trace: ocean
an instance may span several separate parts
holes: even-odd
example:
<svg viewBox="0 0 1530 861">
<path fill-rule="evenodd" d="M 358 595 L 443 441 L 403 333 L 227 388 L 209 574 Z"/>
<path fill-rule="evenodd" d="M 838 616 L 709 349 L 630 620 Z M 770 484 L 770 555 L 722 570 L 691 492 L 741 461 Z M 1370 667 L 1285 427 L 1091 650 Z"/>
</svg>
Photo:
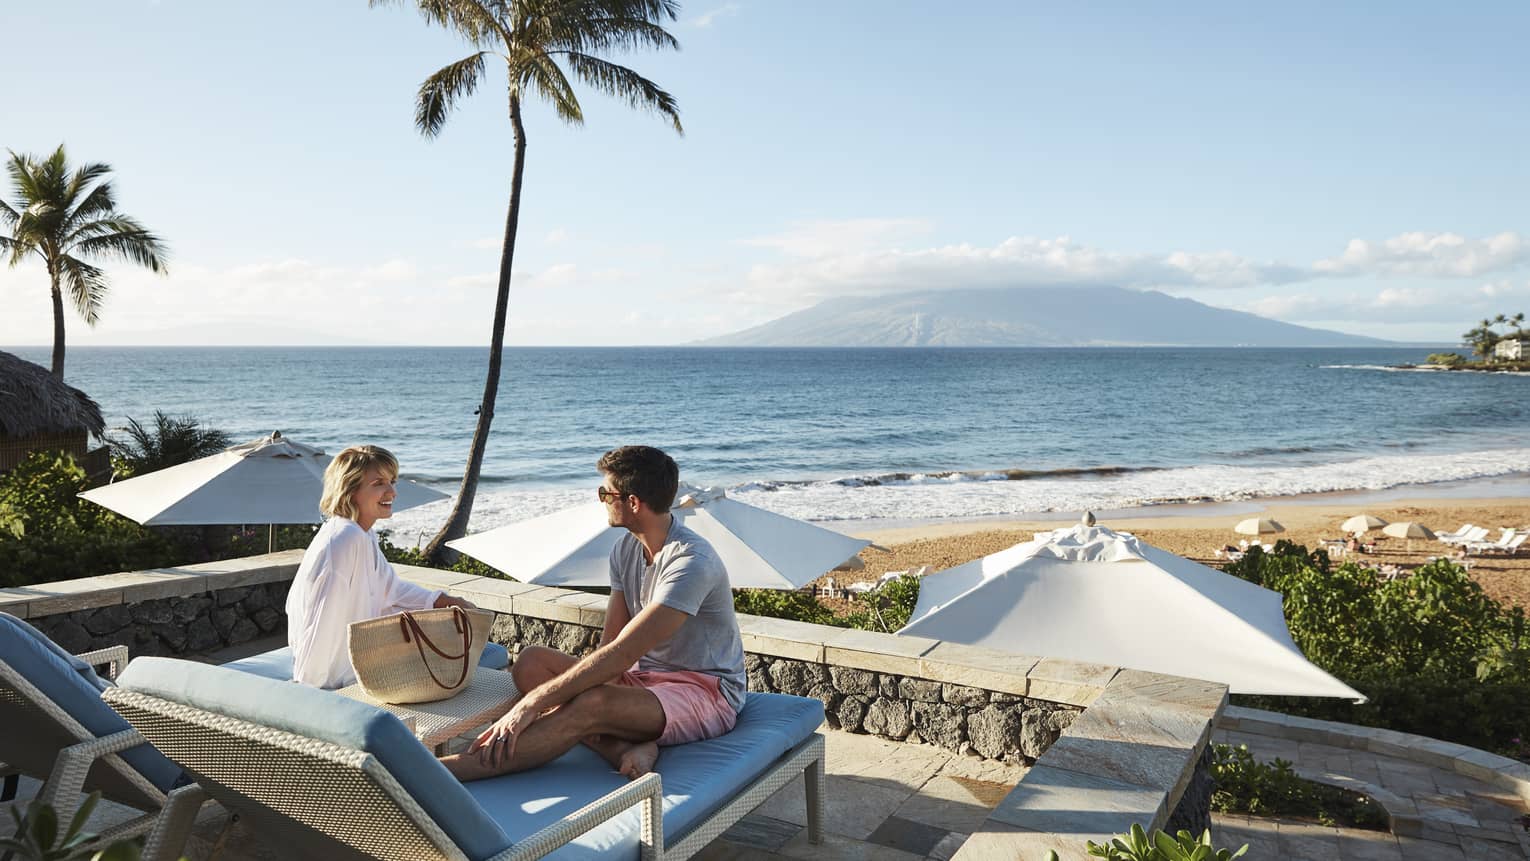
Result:
<svg viewBox="0 0 1530 861">
<path fill-rule="evenodd" d="M 1405 486 L 1530 472 L 1530 375 L 1399 372 L 1386 365 L 1422 361 L 1428 349 L 1175 349 L 851 349 L 509 348 L 471 528 L 477 531 L 593 499 L 598 455 L 617 444 L 646 443 L 663 447 L 680 462 L 683 481 L 726 487 L 731 497 L 792 516 L 821 521 L 917 521 L 934 518 L 1026 515 Z M 454 494 L 472 435 L 487 353 L 479 348 L 71 348 L 68 353 L 66 380 L 99 401 L 111 429 L 160 411 L 196 417 L 242 441 L 275 431 L 331 452 L 360 441 L 381 444 L 399 455 L 405 477 Z M 447 514 L 444 502 L 397 514 L 391 526 L 403 544 L 433 532 Z M 46 365 L 47 347 L 5 348 Z"/>
</svg>

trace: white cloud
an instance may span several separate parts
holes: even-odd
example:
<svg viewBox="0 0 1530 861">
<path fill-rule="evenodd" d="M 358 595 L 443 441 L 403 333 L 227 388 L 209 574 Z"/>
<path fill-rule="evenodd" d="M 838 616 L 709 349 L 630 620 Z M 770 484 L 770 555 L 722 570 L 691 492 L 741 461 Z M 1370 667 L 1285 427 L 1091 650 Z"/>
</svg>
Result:
<svg viewBox="0 0 1530 861">
<path fill-rule="evenodd" d="M 1238 305 L 1237 309 L 1284 321 L 1376 323 L 1430 323 L 1466 326 L 1468 321 L 1484 315 L 1516 312 L 1519 307 L 1505 307 L 1504 296 L 1521 296 L 1530 298 L 1530 284 L 1512 285 L 1505 282 L 1474 289 L 1443 287 L 1386 287 L 1374 290 L 1287 293 L 1263 297 Z"/>
<path fill-rule="evenodd" d="M 775 247 L 805 259 L 786 263 L 755 265 L 747 275 L 752 288 L 810 297 L 856 293 L 896 292 L 925 289 L 1083 284 L 1107 284 L 1132 287 L 1240 287 L 1293 282 L 1306 276 L 1300 268 L 1276 263 L 1261 263 L 1227 252 L 1199 253 L 1177 252 L 1166 255 L 1113 252 L 1082 245 L 1065 236 L 1053 239 L 1014 236 L 992 247 L 961 244 L 918 250 L 853 250 L 836 253 L 831 249 L 848 243 L 830 242 L 803 230 L 750 243 Z M 858 235 L 842 223 L 834 225 L 840 235 Z M 835 230 L 822 235 L 833 238 Z"/>
<path fill-rule="evenodd" d="M 1314 272 L 1327 275 L 1392 275 L 1449 278 L 1476 277 L 1514 268 L 1530 261 L 1530 242 L 1512 231 L 1473 241 L 1455 233 L 1410 232 L 1378 242 L 1352 238 L 1339 257 L 1320 260 L 1313 265 Z"/>
<path fill-rule="evenodd" d="M 735 2 L 729 2 L 701 13 L 683 22 L 682 25 L 702 29 L 710 28 L 715 21 L 720 18 L 737 14 L 742 8 L 740 4 Z"/>
<path fill-rule="evenodd" d="M 547 232 L 544 237 L 543 242 L 549 245 L 554 245 L 562 243 L 566 241 L 570 238 L 570 233 L 566 230 L 562 228 L 556 228 Z"/>
</svg>

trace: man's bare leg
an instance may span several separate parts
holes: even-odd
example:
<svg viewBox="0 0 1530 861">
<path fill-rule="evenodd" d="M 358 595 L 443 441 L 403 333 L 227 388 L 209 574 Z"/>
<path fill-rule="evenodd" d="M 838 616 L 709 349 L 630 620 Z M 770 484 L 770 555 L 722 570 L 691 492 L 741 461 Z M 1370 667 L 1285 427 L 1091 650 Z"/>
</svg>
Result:
<svg viewBox="0 0 1530 861">
<path fill-rule="evenodd" d="M 440 760 L 460 780 L 469 781 L 505 773 L 523 771 L 549 762 L 591 735 L 611 736 L 630 742 L 652 741 L 662 733 L 666 720 L 658 698 L 643 688 L 606 684 L 587 690 L 559 708 L 544 715 L 522 733 L 509 760 L 495 767 L 482 760 L 477 752 L 445 756 Z"/>
</svg>

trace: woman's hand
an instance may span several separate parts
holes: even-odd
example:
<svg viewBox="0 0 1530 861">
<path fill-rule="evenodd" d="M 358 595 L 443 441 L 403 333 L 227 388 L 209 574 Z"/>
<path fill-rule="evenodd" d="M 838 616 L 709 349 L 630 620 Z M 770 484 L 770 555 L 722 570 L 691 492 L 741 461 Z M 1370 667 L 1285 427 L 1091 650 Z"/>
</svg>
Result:
<svg viewBox="0 0 1530 861">
<path fill-rule="evenodd" d="M 478 609 L 476 605 L 470 602 L 465 599 L 449 595 L 443 592 L 436 600 L 433 606 L 436 608 L 442 608 L 450 606 L 457 606 L 467 609 Z"/>
</svg>

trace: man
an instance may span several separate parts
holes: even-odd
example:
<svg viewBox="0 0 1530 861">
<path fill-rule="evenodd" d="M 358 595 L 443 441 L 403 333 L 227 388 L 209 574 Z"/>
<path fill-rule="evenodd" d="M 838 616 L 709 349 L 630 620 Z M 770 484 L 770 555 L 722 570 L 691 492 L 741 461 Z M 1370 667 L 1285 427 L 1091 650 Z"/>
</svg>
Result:
<svg viewBox="0 0 1530 861">
<path fill-rule="evenodd" d="M 611 595 L 599 648 L 581 660 L 540 645 L 525 648 L 511 670 L 523 696 L 464 753 L 443 758 L 443 763 L 463 781 L 542 766 L 583 741 L 631 779 L 650 771 L 660 747 L 715 737 L 732 729 L 747 690 L 742 645 L 726 573 L 710 544 L 678 522 L 669 511 L 678 488 L 678 466 L 666 453 L 648 446 L 625 446 L 605 453 L 596 464 L 604 479 L 598 492 L 611 526 L 627 529 L 610 556 Z"/>
</svg>

